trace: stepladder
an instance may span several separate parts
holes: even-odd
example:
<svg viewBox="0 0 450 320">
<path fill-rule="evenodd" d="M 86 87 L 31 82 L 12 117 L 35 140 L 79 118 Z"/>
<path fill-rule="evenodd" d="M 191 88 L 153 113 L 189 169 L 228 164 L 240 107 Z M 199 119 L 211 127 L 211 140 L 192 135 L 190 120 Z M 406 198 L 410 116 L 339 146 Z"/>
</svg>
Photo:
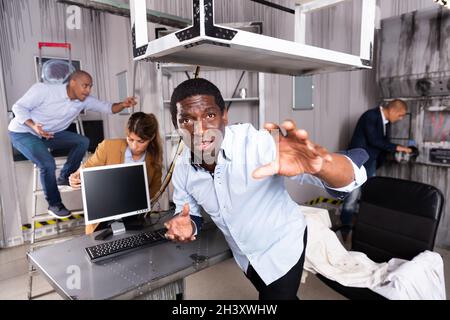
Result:
<svg viewBox="0 0 450 320">
<path fill-rule="evenodd" d="M 47 210 L 40 208 L 39 202 L 46 202 L 44 198 L 44 191 L 39 182 L 39 169 L 34 163 L 32 180 L 33 184 L 31 207 L 31 221 L 28 232 L 30 245 L 29 253 L 41 247 L 51 245 L 59 242 L 68 240 L 76 236 L 84 233 L 83 213 L 83 209 L 71 209 L 72 216 L 65 218 L 61 218 L 57 219 L 49 214 Z M 38 81 L 46 83 L 49 81 L 43 73 L 43 69 L 46 65 L 41 62 L 43 62 L 42 51 L 43 47 L 60 48 L 65 49 L 68 53 L 67 74 L 58 74 L 62 83 L 67 80 L 70 73 L 74 71 L 71 67 L 71 44 L 67 43 L 51 43 L 39 42 L 39 56 Z M 37 271 L 29 261 L 29 268 L 28 289 L 27 296 L 29 300 L 43 296 L 53 292 L 53 290 L 35 295 L 33 292 L 33 277 Z M 84 135 L 82 119 L 79 115 L 73 122 L 77 134 Z M 73 192 L 81 192 L 68 186 L 57 186 L 61 195 Z M 55 163 L 57 171 L 61 169 L 66 161 L 66 157 L 55 157 Z M 57 59 L 54 61 L 63 61 Z M 52 62 L 50 59 L 46 62 Z"/>
<path fill-rule="evenodd" d="M 79 209 L 71 210 L 72 214 L 70 217 L 66 218 L 57 219 L 52 216 L 46 211 L 38 208 L 39 201 L 45 202 L 43 198 L 44 194 L 39 182 L 39 168 L 33 164 L 33 186 L 32 205 L 32 215 L 29 233 L 30 239 L 30 244 L 29 253 L 41 247 L 52 245 L 60 242 L 69 240 L 84 233 L 83 209 Z M 28 288 L 27 297 L 30 300 L 41 297 L 53 292 L 54 290 L 47 291 L 36 295 L 33 292 L 33 277 L 37 274 L 34 266 L 29 262 Z M 58 186 L 59 191 L 62 195 L 66 193 L 75 192 L 79 192 L 79 190 L 75 190 L 67 186 Z M 61 169 L 65 161 L 65 158 L 55 158 L 57 170 Z"/>
</svg>

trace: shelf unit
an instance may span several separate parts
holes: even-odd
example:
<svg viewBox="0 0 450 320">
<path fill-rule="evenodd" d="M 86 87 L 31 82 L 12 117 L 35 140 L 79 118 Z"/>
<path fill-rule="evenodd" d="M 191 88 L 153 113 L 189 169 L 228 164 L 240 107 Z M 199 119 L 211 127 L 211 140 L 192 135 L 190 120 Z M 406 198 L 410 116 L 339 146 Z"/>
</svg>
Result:
<svg viewBox="0 0 450 320">
<path fill-rule="evenodd" d="M 215 84 L 218 86 L 222 93 L 226 104 L 233 103 L 238 103 L 241 105 L 247 103 L 252 106 L 258 105 L 258 114 L 256 119 L 248 119 L 253 125 L 257 127 L 264 123 L 264 97 L 264 74 L 252 71 L 244 71 L 251 75 L 249 81 L 256 79 L 253 90 L 248 90 L 250 95 L 244 98 L 238 96 L 238 92 L 231 97 L 220 85 L 221 81 L 217 81 L 217 79 L 211 80 Z M 188 76 L 192 78 L 195 72 L 196 66 L 184 64 L 172 63 L 159 63 L 158 68 L 160 77 L 162 100 L 162 113 L 165 113 L 164 109 L 169 107 L 170 103 L 170 96 L 177 84 L 173 79 L 175 74 L 179 74 L 183 75 L 183 81 L 187 79 Z M 201 66 L 199 71 L 209 73 L 213 72 L 219 74 L 228 71 L 244 72 L 240 70 L 234 70 L 205 66 Z M 164 77 L 168 78 L 167 85 L 167 90 L 164 90 Z M 237 84 L 239 77 L 236 77 L 233 87 Z"/>
<path fill-rule="evenodd" d="M 250 97 L 248 98 L 227 98 L 229 99 L 224 98 L 224 101 L 227 102 L 259 102 L 260 98 L 258 97 Z M 163 103 L 166 104 L 170 104 L 170 100 L 163 100 Z"/>
</svg>

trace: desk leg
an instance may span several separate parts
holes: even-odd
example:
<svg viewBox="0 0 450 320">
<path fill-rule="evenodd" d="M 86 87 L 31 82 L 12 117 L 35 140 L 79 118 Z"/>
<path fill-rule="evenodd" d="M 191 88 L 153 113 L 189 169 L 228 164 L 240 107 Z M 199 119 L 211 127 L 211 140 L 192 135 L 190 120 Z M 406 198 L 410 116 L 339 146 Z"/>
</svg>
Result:
<svg viewBox="0 0 450 320">
<path fill-rule="evenodd" d="M 168 284 L 164 286 L 150 291 L 144 294 L 140 293 L 140 295 L 136 296 L 135 299 L 140 300 L 182 300 L 184 296 L 184 279 L 181 279 Z"/>
</svg>

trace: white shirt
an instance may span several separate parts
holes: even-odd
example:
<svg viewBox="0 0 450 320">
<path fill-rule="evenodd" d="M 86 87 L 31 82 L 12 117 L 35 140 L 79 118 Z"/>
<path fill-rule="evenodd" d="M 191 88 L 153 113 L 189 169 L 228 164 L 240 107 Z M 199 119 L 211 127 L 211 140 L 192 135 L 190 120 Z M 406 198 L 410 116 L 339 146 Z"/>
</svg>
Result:
<svg viewBox="0 0 450 320">
<path fill-rule="evenodd" d="M 67 94 L 67 86 L 64 84 L 52 84 L 36 83 L 13 105 L 12 110 L 15 116 L 11 121 L 8 127 L 8 131 L 23 133 L 30 133 L 37 135 L 25 122 L 30 119 L 37 123 L 41 123 L 45 131 L 53 133 L 59 132 L 67 129 L 74 120 L 83 110 L 87 110 L 110 114 L 112 114 L 112 103 L 102 101 L 90 96 L 83 101 L 70 99 Z"/>
<path fill-rule="evenodd" d="M 382 115 L 383 127 L 383 131 L 385 137 L 386 135 L 386 126 L 389 122 L 386 118 L 383 111 L 383 107 L 380 107 L 381 117 Z"/>
<path fill-rule="evenodd" d="M 223 233 L 238 265 L 245 273 L 250 263 L 265 283 L 269 284 L 286 274 L 298 261 L 303 251 L 303 237 L 306 223 L 297 203 L 292 200 L 285 188 L 284 177 L 277 175 L 259 180 L 252 179 L 252 172 L 257 168 L 272 161 L 276 156 L 276 147 L 273 137 L 266 131 L 257 131 L 250 123 L 226 127 L 224 137 L 214 173 L 214 179 L 205 169 L 191 166 L 191 152 L 187 147 L 180 156 L 175 167 L 172 181 L 174 186 L 173 200 L 176 205 L 176 212 L 180 212 L 185 202 L 189 204 L 191 215 L 200 216 L 200 206 L 208 213 L 217 226 Z M 366 179 L 364 167 L 359 168 L 354 165 L 356 181 L 338 191 L 350 191 L 360 186 Z M 325 187 L 321 180 L 311 175 L 305 174 L 293 178 L 300 183 L 310 183 Z"/>
</svg>

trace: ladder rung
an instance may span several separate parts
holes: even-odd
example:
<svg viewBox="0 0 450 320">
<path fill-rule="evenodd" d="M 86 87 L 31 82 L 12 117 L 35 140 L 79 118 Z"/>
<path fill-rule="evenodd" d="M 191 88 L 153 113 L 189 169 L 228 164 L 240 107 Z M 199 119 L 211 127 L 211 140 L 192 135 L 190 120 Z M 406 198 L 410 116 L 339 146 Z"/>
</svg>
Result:
<svg viewBox="0 0 450 320">
<path fill-rule="evenodd" d="M 63 161 L 63 163 L 55 162 L 56 169 L 61 169 L 63 167 L 64 163 Z M 39 168 L 35 165 L 33 165 L 34 170 L 39 170 Z"/>
<path fill-rule="evenodd" d="M 58 186 L 58 188 L 59 192 L 64 193 L 72 192 L 81 191 L 81 189 L 75 189 L 69 186 L 65 186 L 65 185 L 63 186 Z M 37 195 L 43 195 L 44 193 L 44 191 L 42 190 L 36 190 L 32 192 L 34 193 L 32 194 Z"/>
<path fill-rule="evenodd" d="M 70 219 L 68 218 L 58 219 L 53 216 L 49 214 L 42 214 L 32 217 L 32 221 L 36 222 L 48 220 L 60 220 L 60 222 L 63 221 L 69 221 Z M 74 215 L 78 215 L 83 214 L 83 211 L 81 210 L 71 210 L 72 216 Z"/>
<path fill-rule="evenodd" d="M 58 158 L 54 158 L 56 167 L 56 169 L 61 169 L 63 167 L 67 160 L 67 157 L 56 157 Z M 33 164 L 33 168 L 36 170 L 38 170 L 38 166 L 37 168 L 36 164 Z M 85 160 L 85 158 L 82 159 Z"/>
</svg>

